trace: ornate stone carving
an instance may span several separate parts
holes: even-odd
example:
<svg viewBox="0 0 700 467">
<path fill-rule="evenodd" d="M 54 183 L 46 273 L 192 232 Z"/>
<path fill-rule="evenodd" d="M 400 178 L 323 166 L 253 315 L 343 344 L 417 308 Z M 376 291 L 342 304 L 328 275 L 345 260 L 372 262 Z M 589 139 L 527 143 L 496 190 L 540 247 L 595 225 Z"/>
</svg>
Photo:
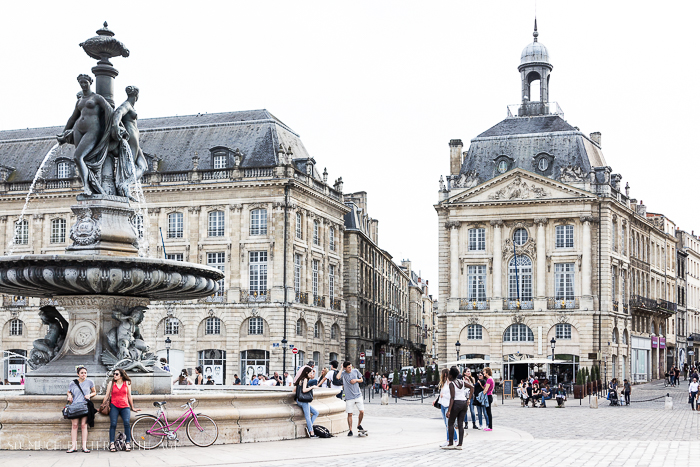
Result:
<svg viewBox="0 0 700 467">
<path fill-rule="evenodd" d="M 187 209 L 189 213 L 194 214 L 199 213 L 201 210 L 201 206 L 191 206 L 187 208 Z"/>
<path fill-rule="evenodd" d="M 479 323 L 479 319 L 477 316 L 473 316 L 468 318 L 468 322 L 470 325 L 474 325 Z"/>
<path fill-rule="evenodd" d="M 151 215 L 156 215 L 160 214 L 161 208 L 157 207 L 158 208 L 148 208 L 148 214 Z"/>
<path fill-rule="evenodd" d="M 250 310 L 250 313 L 251 317 L 258 317 L 259 315 L 259 310 L 256 308 L 254 308 Z"/>
<path fill-rule="evenodd" d="M 568 314 L 564 313 L 560 313 L 558 316 L 557 322 L 560 323 L 564 324 L 565 323 L 569 323 L 569 318 Z"/>
<path fill-rule="evenodd" d="M 42 221 L 44 218 L 44 214 L 34 214 L 33 213 L 32 218 L 37 221 Z"/>
<path fill-rule="evenodd" d="M 522 255 L 526 255 L 532 258 L 536 257 L 536 246 L 535 242 L 532 237 L 528 237 L 528 240 L 524 244 L 519 246 L 515 244 L 515 252 L 518 256 Z M 502 250 L 504 256 L 513 253 L 514 249 L 514 244 L 511 238 L 508 238 L 503 241 Z"/>
<path fill-rule="evenodd" d="M 101 229 L 97 221 L 92 216 L 92 211 L 87 208 L 80 210 L 78 220 L 71 228 L 70 233 L 70 237 L 74 242 L 75 244 L 84 246 L 94 244 L 100 239 L 101 233 Z"/>
<path fill-rule="evenodd" d="M 587 222 L 591 223 L 596 222 L 596 218 L 592 217 L 594 216 L 589 216 L 583 215 L 581 216 L 580 217 L 580 221 L 583 223 Z"/>
<path fill-rule="evenodd" d="M 479 174 L 474 170 L 472 170 L 458 176 L 453 177 L 452 182 L 452 188 L 471 188 L 479 184 Z"/>
<path fill-rule="evenodd" d="M 562 182 L 578 182 L 583 181 L 588 177 L 579 166 L 572 166 L 570 163 L 568 166 L 560 169 L 560 173 L 559 180 Z"/>
<path fill-rule="evenodd" d="M 445 228 L 448 229 L 454 229 L 459 228 L 461 223 L 458 221 L 449 221 L 445 223 Z"/>
<path fill-rule="evenodd" d="M 38 339 L 33 342 L 33 348 L 27 361 L 31 368 L 35 369 L 48 363 L 56 356 L 63 345 L 68 331 L 68 323 L 54 306 L 47 305 L 40 309 L 39 316 L 43 324 L 49 327 L 44 338 Z"/>
<path fill-rule="evenodd" d="M 231 204 L 229 207 L 230 210 L 236 212 L 241 211 L 242 209 L 242 204 Z"/>
<path fill-rule="evenodd" d="M 534 184 L 528 185 L 520 176 L 516 176 L 514 180 L 504 187 L 488 196 L 489 199 L 494 200 L 505 200 L 528 199 L 537 199 L 549 196 L 549 194 L 542 188 L 538 187 Z"/>
<path fill-rule="evenodd" d="M 439 181 L 439 192 L 447 192 L 447 189 L 446 189 L 444 180 L 442 175 L 441 174 Z"/>
<path fill-rule="evenodd" d="M 150 352 L 150 348 L 144 341 L 140 331 L 140 325 L 143 321 L 145 312 L 147 308 L 143 306 L 137 306 L 130 309 L 119 308 L 112 311 L 112 317 L 119 322 L 117 326 L 109 330 L 106 335 L 106 340 L 109 350 L 105 349 L 101 356 L 102 363 L 106 365 L 110 371 L 116 368 L 120 368 L 129 371 L 152 372 L 157 360 L 155 354 Z"/>
<path fill-rule="evenodd" d="M 543 224 L 541 225 L 545 225 L 548 223 L 548 219 L 543 217 L 539 217 L 541 218 L 534 218 L 534 223 L 538 225 Z"/>
<path fill-rule="evenodd" d="M 494 226 L 495 227 L 501 227 L 504 225 L 504 221 L 501 219 L 495 219 L 490 221 L 490 225 Z"/>
<path fill-rule="evenodd" d="M 96 326 L 94 322 L 90 321 L 82 321 L 73 325 L 68 338 L 69 349 L 74 353 L 80 355 L 84 355 L 93 351 L 96 345 Z"/>
<path fill-rule="evenodd" d="M 512 322 L 515 324 L 520 324 L 524 323 L 524 315 L 523 315 L 520 313 L 514 313 L 512 316 Z"/>
</svg>

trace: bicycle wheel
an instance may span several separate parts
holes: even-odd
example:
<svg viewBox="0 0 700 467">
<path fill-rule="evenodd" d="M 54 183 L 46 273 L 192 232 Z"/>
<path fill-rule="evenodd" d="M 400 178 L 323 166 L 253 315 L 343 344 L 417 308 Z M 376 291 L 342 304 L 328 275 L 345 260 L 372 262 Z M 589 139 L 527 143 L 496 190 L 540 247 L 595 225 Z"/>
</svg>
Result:
<svg viewBox="0 0 700 467">
<path fill-rule="evenodd" d="M 211 445 L 218 439 L 218 427 L 213 419 L 205 415 L 198 414 L 197 417 L 198 427 L 194 418 L 191 418 L 188 423 L 186 429 L 187 435 L 190 441 L 194 444 L 201 447 L 206 447 Z"/>
<path fill-rule="evenodd" d="M 138 418 L 133 423 L 131 429 L 132 440 L 136 446 L 142 449 L 149 450 L 157 447 L 161 445 L 165 437 L 163 431 L 163 423 L 154 416 L 147 415 Z M 151 434 L 150 431 L 156 431 L 161 434 Z"/>
</svg>

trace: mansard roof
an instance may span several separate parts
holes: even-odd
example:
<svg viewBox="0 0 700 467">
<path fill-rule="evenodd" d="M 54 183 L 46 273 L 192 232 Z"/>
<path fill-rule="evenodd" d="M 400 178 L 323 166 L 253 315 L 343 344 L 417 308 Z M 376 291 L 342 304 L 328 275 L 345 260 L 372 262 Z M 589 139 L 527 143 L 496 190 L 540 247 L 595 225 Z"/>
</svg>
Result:
<svg viewBox="0 0 700 467">
<path fill-rule="evenodd" d="M 278 164 L 277 150 L 281 144 L 287 151 L 291 147 L 293 159 L 309 157 L 299 135 L 266 110 L 258 110 L 139 119 L 140 143 L 145 154 L 162 160 L 160 167 L 161 172 L 192 170 L 192 158 L 196 152 L 200 159 L 199 169 L 213 169 L 209 149 L 219 146 L 234 150 L 239 149 L 243 155 L 242 168 L 272 167 Z M 63 131 L 63 126 L 0 131 L 0 164 L 16 168 L 11 181 L 32 180 L 44 156 L 56 142 L 55 136 Z M 65 144 L 59 152 L 60 156 L 72 158 L 74 147 Z"/>
<path fill-rule="evenodd" d="M 586 176 L 594 166 L 607 166 L 599 145 L 592 141 L 576 128 L 572 126 L 557 114 L 529 117 L 513 117 L 505 119 L 472 140 L 461 167 L 460 174 L 474 180 L 479 184 L 498 176 L 497 163 L 502 160 L 506 160 L 509 170 L 520 168 L 559 181 L 567 171 L 574 170 L 577 174 Z M 538 168 L 538 162 L 540 157 L 545 157 L 547 162 L 545 171 Z"/>
</svg>

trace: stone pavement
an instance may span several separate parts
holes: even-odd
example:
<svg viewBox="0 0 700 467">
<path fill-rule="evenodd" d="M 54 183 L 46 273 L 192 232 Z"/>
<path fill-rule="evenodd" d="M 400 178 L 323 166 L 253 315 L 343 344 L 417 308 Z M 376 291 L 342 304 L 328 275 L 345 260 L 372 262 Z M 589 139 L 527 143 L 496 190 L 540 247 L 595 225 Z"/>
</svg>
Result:
<svg viewBox="0 0 700 467">
<path fill-rule="evenodd" d="M 687 403 L 687 385 L 683 382 L 679 388 L 665 388 L 657 383 L 633 387 L 633 400 L 649 399 L 668 392 L 674 397 L 674 410 L 664 410 L 663 401 L 638 403 L 628 407 L 610 407 L 602 400 L 597 411 L 575 401 L 569 401 L 566 409 L 543 409 L 521 408 L 518 400 L 509 400 L 494 407 L 494 432 L 486 432 L 470 429 L 462 451 L 444 451 L 437 447 L 445 438 L 444 426 L 439 411 L 431 406 L 429 398 L 423 403 L 402 401 L 385 406 L 378 405 L 378 398 L 366 405 L 366 416 L 363 425 L 371 432 L 367 438 L 341 436 L 331 439 L 306 439 L 263 443 L 213 446 L 208 448 L 188 447 L 114 453 L 99 451 L 71 454 L 53 451 L 23 452 L 2 450 L 0 457 L 14 467 L 67 466 L 118 466 L 131 465 L 148 466 L 245 465 L 294 466 L 320 462 L 324 467 L 345 466 L 371 466 L 396 464 L 409 466 L 459 462 L 473 463 L 477 454 L 482 460 L 479 465 L 511 466 L 536 459 L 549 465 L 580 466 L 687 466 L 700 464 L 699 422 L 700 413 L 691 411 Z"/>
</svg>

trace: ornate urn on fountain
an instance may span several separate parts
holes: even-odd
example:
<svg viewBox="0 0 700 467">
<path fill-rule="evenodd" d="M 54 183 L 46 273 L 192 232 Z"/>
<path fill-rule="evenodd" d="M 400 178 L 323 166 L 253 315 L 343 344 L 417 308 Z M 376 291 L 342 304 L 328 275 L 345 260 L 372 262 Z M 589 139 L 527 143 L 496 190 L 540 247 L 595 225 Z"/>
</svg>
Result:
<svg viewBox="0 0 700 467">
<path fill-rule="evenodd" d="M 75 146 L 74 157 L 83 189 L 72 209 L 78 218 L 69 233 L 73 243 L 62 255 L 28 255 L 0 257 L 0 293 L 52 298 L 56 306 L 43 306 L 39 314 L 48 331 L 44 338 L 35 340 L 29 361 L 32 370 L 25 377 L 25 394 L 65 394 L 67 381 L 75 377 L 75 365 L 87 365 L 89 374 L 97 376 L 117 367 L 129 370 L 135 391 L 143 394 L 170 393 L 170 375 L 155 365 L 157 359 L 141 335 L 140 326 L 151 300 L 185 300 L 202 298 L 215 293 L 223 273 L 214 268 L 197 264 L 138 256 L 140 236 L 135 226 L 137 213 L 133 205 L 139 196 L 141 176 L 148 166 L 140 146 L 135 107 L 139 92 L 136 86 L 126 86 L 126 100 L 114 109 L 114 80 L 118 73 L 108 59 L 119 56 L 128 57 L 129 52 L 107 27 L 106 21 L 96 36 L 80 44 L 89 56 L 100 61 L 92 70 L 96 77 L 96 93 L 90 89 L 94 79 L 85 73 L 78 76 L 80 88 L 74 110 L 61 134 L 57 136 L 59 143 Z"/>
</svg>

